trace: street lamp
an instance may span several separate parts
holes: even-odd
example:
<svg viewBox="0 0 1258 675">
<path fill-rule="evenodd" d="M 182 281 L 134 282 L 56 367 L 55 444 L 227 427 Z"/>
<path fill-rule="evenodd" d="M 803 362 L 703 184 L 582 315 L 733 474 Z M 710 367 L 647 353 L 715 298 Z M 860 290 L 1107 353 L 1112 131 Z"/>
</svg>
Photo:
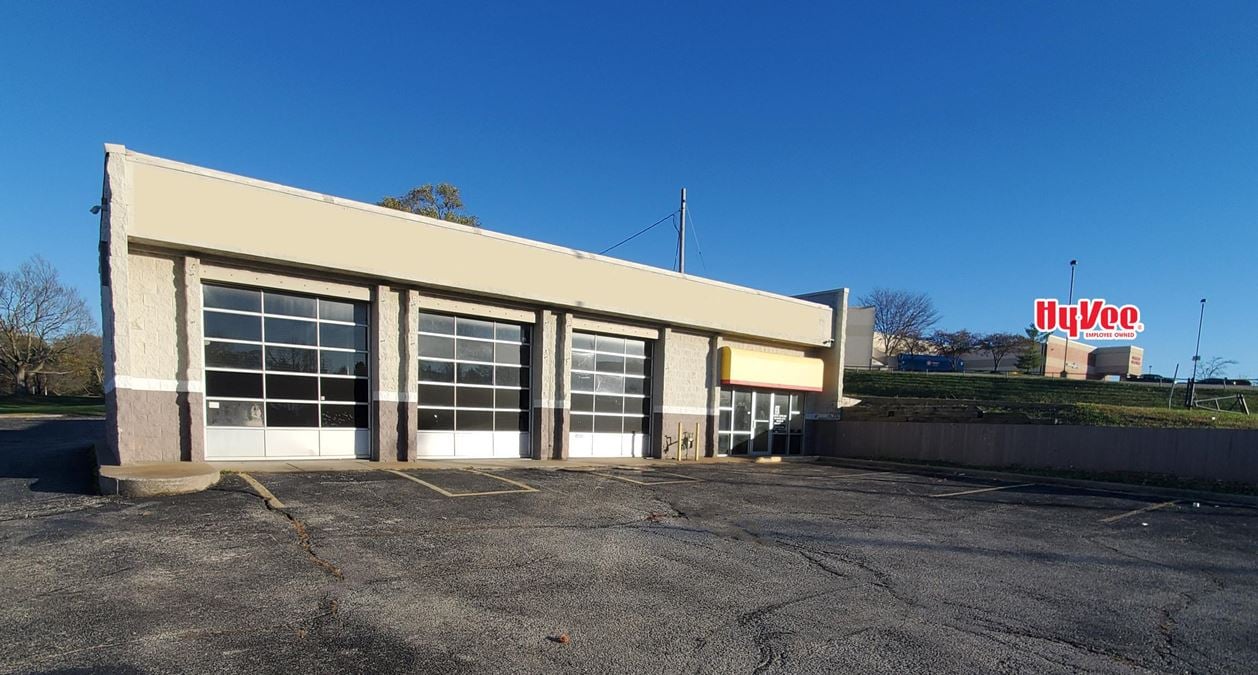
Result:
<svg viewBox="0 0 1258 675">
<path fill-rule="evenodd" d="M 1073 289 L 1075 278 L 1075 271 L 1077 263 L 1076 259 L 1070 260 L 1070 281 L 1067 306 L 1073 305 Z M 1070 342 L 1070 335 L 1067 331 L 1066 338 L 1065 349 L 1063 355 L 1063 364 L 1060 376 L 1063 378 L 1067 377 L 1068 358 Z"/>
<path fill-rule="evenodd" d="M 1192 375 L 1189 381 L 1186 394 L 1186 406 L 1191 408 L 1195 400 L 1195 384 L 1198 366 L 1200 359 L 1200 344 L 1204 314 L 1204 310 L 1206 303 L 1206 298 L 1200 299 L 1200 309 L 1198 330 L 1194 355 L 1192 358 L 1193 362 L 1193 368 Z"/>
</svg>

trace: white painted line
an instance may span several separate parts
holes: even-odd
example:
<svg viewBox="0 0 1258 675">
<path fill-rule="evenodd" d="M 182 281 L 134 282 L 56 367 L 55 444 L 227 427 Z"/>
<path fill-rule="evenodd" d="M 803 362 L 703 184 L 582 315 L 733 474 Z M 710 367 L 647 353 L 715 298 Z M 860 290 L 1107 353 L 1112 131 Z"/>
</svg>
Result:
<svg viewBox="0 0 1258 675">
<path fill-rule="evenodd" d="M 1177 501 L 1162 502 L 1164 503 L 1153 504 L 1145 507 L 1121 514 L 1101 519 L 1097 522 L 1104 523 L 1110 523 L 1131 516 L 1164 508 L 1169 506 L 1176 505 Z"/>
<path fill-rule="evenodd" d="M 702 479 L 695 478 L 681 474 L 674 473 L 670 472 L 660 471 L 655 471 L 654 474 L 657 475 L 667 475 L 672 476 L 683 479 L 683 481 L 669 481 L 672 482 L 683 482 L 685 481 L 702 482 Z"/>
<path fill-rule="evenodd" d="M 976 489 L 949 493 L 929 495 L 933 498 L 939 498 L 959 496 L 980 493 L 1024 487 L 1037 485 L 1033 483 L 1020 484 Z"/>
<path fill-rule="evenodd" d="M 258 495 L 264 499 L 268 506 L 274 509 L 281 509 L 286 508 L 282 502 L 262 484 L 247 473 L 241 472 L 237 474 L 249 484 Z"/>
<path fill-rule="evenodd" d="M 539 490 L 523 483 L 514 480 L 473 469 L 464 469 L 468 472 L 487 477 L 520 487 L 522 492 L 538 492 Z"/>
<path fill-rule="evenodd" d="M 453 493 L 429 482 L 396 470 L 385 470 L 388 472 L 424 486 L 450 498 L 482 496 L 506 494 L 516 494 L 532 492 L 539 492 L 537 489 L 512 480 L 469 469 L 464 470 L 482 475 L 522 487 L 523 489 L 488 491 L 465 493 Z"/>
<path fill-rule="evenodd" d="M 437 486 L 417 478 L 396 470 L 386 470 L 387 472 L 427 487 L 447 497 L 453 497 L 455 495 Z"/>
<path fill-rule="evenodd" d="M 590 472 L 594 475 L 615 479 L 630 483 L 644 486 L 648 486 L 672 484 L 692 482 L 701 482 L 701 479 L 692 478 L 678 474 L 663 472 L 652 472 L 657 474 L 677 476 L 681 480 L 645 481 L 636 480 L 631 478 L 606 473 Z"/>
</svg>

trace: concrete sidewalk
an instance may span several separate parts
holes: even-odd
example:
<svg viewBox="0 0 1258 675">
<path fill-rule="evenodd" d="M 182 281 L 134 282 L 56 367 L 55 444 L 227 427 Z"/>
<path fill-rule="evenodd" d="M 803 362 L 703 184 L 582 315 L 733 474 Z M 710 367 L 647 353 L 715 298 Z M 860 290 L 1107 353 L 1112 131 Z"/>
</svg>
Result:
<svg viewBox="0 0 1258 675">
<path fill-rule="evenodd" d="M 724 464 L 756 463 L 757 457 L 714 457 L 684 461 L 629 457 L 583 458 L 561 460 L 507 459 L 465 459 L 418 460 L 413 462 L 377 461 L 362 459 L 286 460 L 210 461 L 206 463 L 223 472 L 285 473 L 367 471 L 420 469 L 427 470 L 454 469 L 520 469 L 580 471 L 606 469 L 610 467 L 653 468 L 674 468 L 681 466 Z M 781 457 L 783 462 L 812 462 L 818 460 L 816 456 Z"/>
</svg>

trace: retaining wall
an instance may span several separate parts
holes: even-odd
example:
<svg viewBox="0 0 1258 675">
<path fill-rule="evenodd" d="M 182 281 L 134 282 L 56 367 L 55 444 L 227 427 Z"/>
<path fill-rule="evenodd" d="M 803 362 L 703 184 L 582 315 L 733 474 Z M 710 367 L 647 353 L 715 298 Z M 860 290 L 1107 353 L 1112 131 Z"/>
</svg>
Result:
<svg viewBox="0 0 1258 675">
<path fill-rule="evenodd" d="M 863 459 L 927 461 L 986 467 L 1017 467 L 1108 472 L 1129 472 L 1167 474 L 1181 477 L 1258 484 L 1258 430 L 1198 429 L 1147 429 L 1139 428 L 945 423 L 845 422 L 819 423 L 815 429 L 818 454 Z"/>
</svg>

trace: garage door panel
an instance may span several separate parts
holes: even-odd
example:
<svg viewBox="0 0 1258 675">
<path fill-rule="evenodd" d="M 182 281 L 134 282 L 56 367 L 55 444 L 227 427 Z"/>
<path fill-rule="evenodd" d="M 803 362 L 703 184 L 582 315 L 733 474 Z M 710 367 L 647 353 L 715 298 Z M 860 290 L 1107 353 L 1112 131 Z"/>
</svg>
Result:
<svg viewBox="0 0 1258 675">
<path fill-rule="evenodd" d="M 207 456 L 215 458 L 263 458 L 265 454 L 265 433 L 263 429 L 234 429 L 208 428 L 206 435 L 206 450 Z"/>
<path fill-rule="evenodd" d="M 513 458 L 530 457 L 530 440 L 527 433 L 513 432 L 494 432 L 494 456 L 498 458 Z"/>
<path fill-rule="evenodd" d="M 417 435 L 417 455 L 421 457 L 454 457 L 454 432 L 419 431 Z"/>
<path fill-rule="evenodd" d="M 206 283 L 202 286 L 206 396 L 206 455 L 212 459 L 370 456 L 370 417 L 366 412 L 370 353 L 361 337 L 367 334 L 368 304 L 260 289 L 248 289 Z"/>
<path fill-rule="evenodd" d="M 650 362 L 653 344 L 648 340 L 580 333 L 574 333 L 571 354 L 571 424 L 569 436 L 571 456 L 614 457 L 642 456 L 646 448 L 650 421 L 651 403 Z"/>
<path fill-rule="evenodd" d="M 455 432 L 455 456 L 459 458 L 494 458 L 494 434 L 490 432 L 477 432 Z"/>
<path fill-rule="evenodd" d="M 320 437 L 319 448 L 321 457 L 351 457 L 366 458 L 371 456 L 370 433 L 367 429 L 348 428 L 350 429 L 321 429 L 319 433 Z"/>
<path fill-rule="evenodd" d="M 420 311 L 417 336 L 419 356 L 418 397 L 419 456 L 437 458 L 514 458 L 531 456 L 531 398 L 529 388 L 529 373 L 531 354 L 530 325 Z"/>
<path fill-rule="evenodd" d="M 318 429 L 265 429 L 266 457 L 289 457 L 318 456 L 320 438 Z"/>
</svg>

